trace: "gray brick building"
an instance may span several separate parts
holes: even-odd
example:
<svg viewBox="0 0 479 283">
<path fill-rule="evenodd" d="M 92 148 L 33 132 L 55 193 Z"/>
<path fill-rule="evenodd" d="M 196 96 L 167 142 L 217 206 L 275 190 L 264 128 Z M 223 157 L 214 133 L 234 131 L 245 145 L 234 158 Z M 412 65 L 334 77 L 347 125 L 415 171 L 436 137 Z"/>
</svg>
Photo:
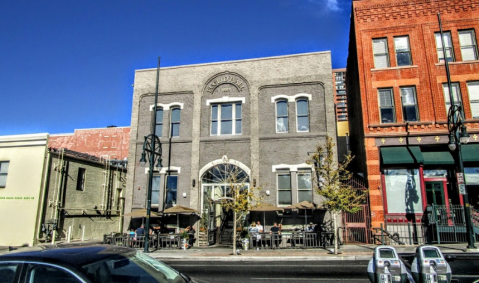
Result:
<svg viewBox="0 0 479 283">
<path fill-rule="evenodd" d="M 249 176 L 249 186 L 262 186 L 260 193 L 264 198 L 263 202 L 279 206 L 287 206 L 306 199 L 320 204 L 320 198 L 314 194 L 311 186 L 312 168 L 306 162 L 309 152 L 313 151 L 316 145 L 325 141 L 327 135 L 334 137 L 336 133 L 332 80 L 331 55 L 329 51 L 284 56 L 161 68 L 159 78 L 159 93 L 156 126 L 162 145 L 163 168 L 155 171 L 152 201 L 153 212 L 177 204 L 204 211 L 206 198 L 217 199 L 221 194 L 221 180 L 208 180 L 206 176 L 212 176 L 212 167 L 224 164 L 240 169 Z M 125 212 L 145 207 L 148 184 L 148 167 L 139 166 L 144 136 L 150 135 L 156 86 L 156 68 L 135 71 L 127 184 L 125 199 Z M 216 217 L 223 212 L 214 204 L 208 212 Z M 127 222 L 125 228 L 139 224 Z M 211 221 L 212 226 L 219 224 Z"/>
</svg>

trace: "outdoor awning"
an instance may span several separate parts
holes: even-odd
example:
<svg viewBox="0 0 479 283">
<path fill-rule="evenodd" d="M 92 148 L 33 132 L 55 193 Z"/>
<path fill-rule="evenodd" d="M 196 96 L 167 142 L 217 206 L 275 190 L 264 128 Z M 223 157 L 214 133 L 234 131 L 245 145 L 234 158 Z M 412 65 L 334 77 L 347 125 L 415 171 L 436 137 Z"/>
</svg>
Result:
<svg viewBox="0 0 479 283">
<path fill-rule="evenodd" d="M 464 144 L 466 145 L 461 145 L 461 150 L 462 154 L 463 162 L 479 162 L 479 144 Z"/>
<path fill-rule="evenodd" d="M 403 145 L 402 147 L 381 147 L 380 149 L 381 153 L 382 163 L 386 165 L 389 164 L 419 164 L 424 162 L 424 159 L 418 146 L 412 146 L 408 147 Z"/>
<path fill-rule="evenodd" d="M 449 151 L 439 151 L 437 152 L 422 152 L 422 154 L 424 158 L 424 164 L 427 165 L 443 165 L 454 164 L 454 160 L 453 157 Z"/>
</svg>

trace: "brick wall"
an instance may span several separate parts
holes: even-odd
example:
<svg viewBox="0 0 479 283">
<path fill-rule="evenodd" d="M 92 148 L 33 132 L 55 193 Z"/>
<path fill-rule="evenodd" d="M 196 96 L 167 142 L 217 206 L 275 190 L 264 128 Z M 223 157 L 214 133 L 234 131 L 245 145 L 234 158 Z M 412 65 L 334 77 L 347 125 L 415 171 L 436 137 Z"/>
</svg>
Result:
<svg viewBox="0 0 479 283">
<path fill-rule="evenodd" d="M 447 139 L 447 114 L 442 86 L 447 81 L 444 63 L 439 63 L 434 35 L 439 29 L 437 13 L 440 12 L 444 31 L 450 31 L 454 50 L 455 62 L 450 63 L 451 82 L 459 82 L 463 101 L 467 128 L 471 136 L 479 132 L 479 119 L 473 119 L 467 92 L 467 81 L 479 81 L 479 61 L 463 61 L 458 36 L 458 30 L 471 29 L 475 30 L 476 42 L 479 31 L 479 0 L 447 1 L 400 1 L 396 0 L 390 1 L 370 0 L 368 1 L 353 1 L 350 42 L 350 51 L 347 68 L 348 72 L 348 92 L 356 96 L 348 100 L 350 117 L 351 139 L 354 154 L 359 157 L 355 168 L 367 174 L 368 184 L 371 191 L 370 197 L 373 226 L 377 226 L 384 219 L 382 198 L 380 194 L 381 182 L 379 146 L 388 146 L 387 138 L 397 138 L 402 145 L 402 137 L 417 137 L 419 143 L 425 144 L 424 136 L 437 136 L 444 143 Z M 419 113 L 419 121 L 406 123 L 403 118 L 400 90 L 401 86 L 415 86 Z M 394 95 L 394 108 L 396 115 L 396 123 L 382 124 L 380 120 L 378 93 L 378 88 L 392 88 Z M 394 36 L 409 36 L 412 66 L 398 66 L 395 55 Z M 387 38 L 390 67 L 377 69 L 374 64 L 372 39 Z"/>
</svg>

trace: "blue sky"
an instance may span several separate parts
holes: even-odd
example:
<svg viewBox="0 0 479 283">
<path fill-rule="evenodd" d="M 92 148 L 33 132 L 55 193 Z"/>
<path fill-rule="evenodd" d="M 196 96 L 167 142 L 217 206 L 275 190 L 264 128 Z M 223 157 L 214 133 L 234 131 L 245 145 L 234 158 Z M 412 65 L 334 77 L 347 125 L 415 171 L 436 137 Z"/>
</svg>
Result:
<svg viewBox="0 0 479 283">
<path fill-rule="evenodd" d="M 157 57 L 161 56 L 161 67 L 253 58 L 319 51 L 331 50 L 333 68 L 346 67 L 351 0 L 245 0 L 239 1 L 191 0 L 2 0 L 0 4 L 0 103 L 3 121 L 0 127 L 0 135 L 9 135 L 47 132 L 51 134 L 62 133 L 72 133 L 75 129 L 100 128 L 112 125 L 129 127 L 131 117 L 132 87 L 135 69 L 156 68 Z"/>
</svg>

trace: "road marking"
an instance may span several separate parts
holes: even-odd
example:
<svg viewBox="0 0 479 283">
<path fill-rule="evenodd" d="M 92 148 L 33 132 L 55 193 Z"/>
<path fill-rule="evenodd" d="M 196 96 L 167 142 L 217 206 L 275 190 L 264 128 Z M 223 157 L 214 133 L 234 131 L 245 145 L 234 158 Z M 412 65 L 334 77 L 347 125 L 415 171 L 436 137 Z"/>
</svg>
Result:
<svg viewBox="0 0 479 283">
<path fill-rule="evenodd" d="M 259 265 L 216 265 L 206 264 L 202 265 L 198 264 L 186 264 L 188 265 L 182 264 L 175 264 L 169 263 L 167 264 L 171 266 L 194 267 L 199 266 L 203 266 L 214 267 L 212 266 L 219 267 L 235 267 L 239 268 L 244 267 L 256 267 Z M 299 265 L 297 266 L 304 267 L 317 267 L 315 268 L 322 267 L 344 267 L 344 265 Z M 290 267 L 293 265 L 268 265 L 266 266 L 283 267 Z M 365 265 L 352 265 L 348 267 L 359 267 L 364 268 Z"/>
<path fill-rule="evenodd" d="M 333 281 L 337 282 L 340 280 L 345 280 L 349 281 L 352 280 L 352 278 L 249 278 L 252 280 L 285 280 L 304 281 Z M 362 280 L 360 279 L 354 279 L 355 280 Z"/>
</svg>

